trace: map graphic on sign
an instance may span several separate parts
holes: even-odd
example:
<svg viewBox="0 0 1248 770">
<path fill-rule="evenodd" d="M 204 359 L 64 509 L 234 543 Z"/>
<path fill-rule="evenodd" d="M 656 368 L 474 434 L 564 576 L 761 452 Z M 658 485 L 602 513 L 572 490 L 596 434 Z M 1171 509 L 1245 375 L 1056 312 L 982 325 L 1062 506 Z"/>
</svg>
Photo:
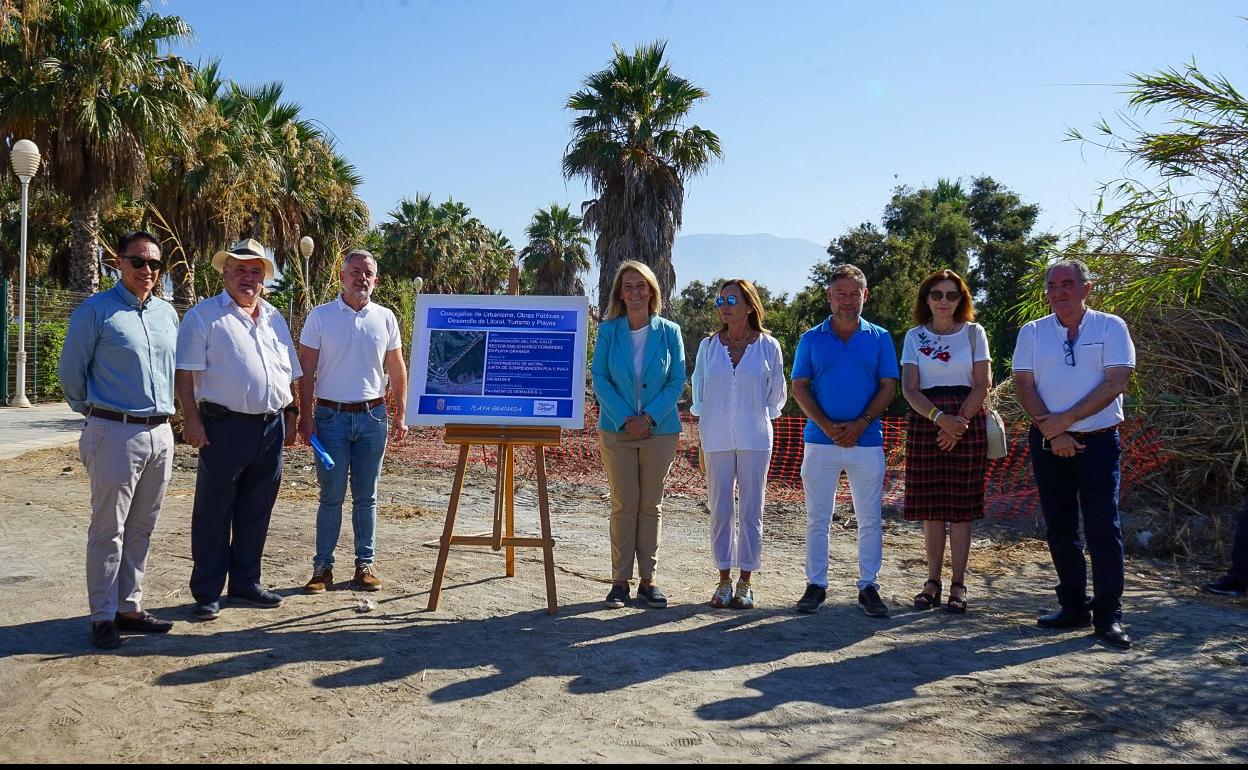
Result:
<svg viewBox="0 0 1248 770">
<path fill-rule="evenodd" d="M 429 357 L 425 392 L 429 394 L 455 394 L 482 395 L 485 379 L 485 353 L 487 337 L 485 332 L 470 332 L 439 330 L 431 330 L 429 340 Z"/>
</svg>

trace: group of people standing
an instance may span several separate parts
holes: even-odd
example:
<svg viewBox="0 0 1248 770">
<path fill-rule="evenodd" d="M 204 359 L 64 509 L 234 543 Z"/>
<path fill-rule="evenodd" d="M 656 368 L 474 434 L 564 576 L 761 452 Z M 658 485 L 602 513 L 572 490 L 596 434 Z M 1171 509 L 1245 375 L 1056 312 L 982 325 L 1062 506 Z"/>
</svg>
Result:
<svg viewBox="0 0 1248 770">
<path fill-rule="evenodd" d="M 86 573 L 94 644 L 108 650 L 121 644 L 121 632 L 166 633 L 173 625 L 143 609 L 142 583 L 150 542 L 172 472 L 174 438 L 170 424 L 176 395 L 184 414 L 183 437 L 199 453 L 191 532 L 193 615 L 203 621 L 218 618 L 223 594 L 233 603 L 271 609 L 280 605 L 283 597 L 265 588 L 261 578 L 262 557 L 272 511 L 280 487 L 285 447 L 316 436 L 334 462 L 332 468 L 316 465 L 320 490 L 313 573 L 304 591 L 318 594 L 330 586 L 346 488 L 351 486 L 355 543 L 354 589 L 376 591 L 382 586 L 374 565 L 377 487 L 388 433 L 398 440 L 405 435 L 406 374 L 397 320 L 391 311 L 369 300 L 377 281 L 377 260 L 361 249 L 344 256 L 340 295 L 307 316 L 297 349 L 285 319 L 264 297 L 264 282 L 273 279 L 275 265 L 261 244 L 250 238 L 214 255 L 212 266 L 222 274 L 224 290 L 189 309 L 180 323 L 173 306 L 152 293 L 165 269 L 159 238 L 138 230 L 121 237 L 116 253 L 117 285 L 85 300 L 72 314 L 58 373 L 69 405 L 86 418 L 79 442 L 80 457 L 90 476 L 92 513 L 88 533 Z M 387 375 L 399 407 L 391 431 L 384 401 Z"/>
<path fill-rule="evenodd" d="M 141 586 L 150 540 L 172 471 L 174 394 L 184 410 L 184 440 L 199 451 L 191 534 L 193 613 L 202 621 L 219 617 L 221 599 L 267 609 L 283 601 L 261 582 L 261 561 L 272 509 L 280 487 L 285 446 L 316 437 L 334 462 L 316 467 L 320 486 L 312 576 L 303 590 L 315 594 L 330 589 L 346 491 L 350 485 L 355 549 L 353 589 L 376 590 L 382 585 L 375 567 L 376 494 L 387 438 L 403 439 L 407 378 L 397 318 L 370 298 L 378 280 L 377 261 L 365 250 L 345 255 L 338 297 L 310 312 L 295 346 L 285 319 L 262 295 L 276 268 L 260 243 L 248 239 L 213 257 L 225 290 L 191 308 L 180 323 L 172 306 L 152 293 L 165 267 L 159 239 L 142 231 L 124 235 L 117 247 L 118 284 L 86 300 L 72 315 L 59 371 L 66 399 L 86 420 L 78 446 L 92 484 L 86 570 L 94 643 L 116 648 L 122 632 L 166 633 L 173 625 L 143 609 Z M 718 574 L 709 603 L 715 607 L 754 608 L 753 576 L 762 566 L 764 496 L 773 442 L 772 424 L 791 393 L 807 419 L 801 472 L 807 509 L 805 590 L 794 608 L 812 614 L 827 600 L 829 528 L 841 473 L 847 474 L 857 526 L 857 604 L 872 618 L 889 615 L 877 583 L 882 563 L 881 500 L 886 469 L 881 418 L 900 388 L 908 404 L 904 518 L 922 522 L 928 573 L 912 604 L 921 611 L 941 606 L 946 545 L 952 553 L 952 575 L 944 608 L 957 614 L 968 610 L 966 572 L 973 521 L 983 517 L 991 352 L 966 282 L 950 269 L 934 272 L 919 287 L 899 362 L 890 333 L 861 316 L 870 291 L 861 269 L 842 264 L 829 276 L 829 317 L 801 336 L 787 380 L 780 343 L 768 332 L 758 290 L 745 278 L 724 281 L 714 301 L 722 325 L 699 344 L 692 380 L 692 413 L 697 417 L 707 478 L 712 559 Z M 1118 504 L 1122 396 L 1136 359 L 1123 319 L 1087 308 L 1092 279 L 1083 263 L 1066 259 L 1047 268 L 1045 289 L 1053 313 L 1021 328 L 1012 361 L 1018 399 L 1031 419 L 1030 452 L 1057 580 L 1058 611 L 1037 620 L 1042 628 L 1094 627 L 1099 638 L 1122 648 L 1132 643 L 1120 621 L 1124 563 Z M 600 452 L 610 485 L 611 607 L 625 606 L 636 566 L 638 599 L 653 608 L 668 605 L 656 579 L 665 480 L 677 454 L 686 366 L 681 329 L 661 315 L 659 284 L 648 266 L 630 260 L 617 270 L 591 364 Z M 1080 519 L 1092 565 L 1092 594 L 1089 598 Z M 388 379 L 397 407 L 392 428 L 384 402 Z M 1212 587 L 1242 590 L 1242 575 L 1235 573 Z"/>
<path fill-rule="evenodd" d="M 791 372 L 791 393 L 807 419 L 801 473 L 806 505 L 806 587 L 794 609 L 812 614 L 827 600 L 829 525 L 842 471 L 848 479 L 857 527 L 858 562 L 857 603 L 869 617 L 889 615 L 877 583 L 882 563 L 881 505 L 886 468 L 881 415 L 894 399 L 899 381 L 908 406 L 903 518 L 923 522 L 928 575 L 912 604 L 921 611 L 941 606 L 946 545 L 951 552 L 952 574 L 945 609 L 956 614 L 968 610 L 966 574 L 973 522 L 983 517 L 988 441 L 985 401 L 991 386 L 991 356 L 986 332 L 975 321 L 973 298 L 963 278 L 951 270 L 937 270 L 920 285 L 899 363 L 890 333 L 861 316 L 870 291 L 864 273 L 854 265 L 841 265 L 829 276 L 829 317 L 800 337 Z M 1021 328 L 1012 360 L 1019 401 L 1032 420 L 1029 442 L 1050 549 L 1058 576 L 1058 611 L 1037 620 L 1045 628 L 1095 627 L 1096 635 L 1111 646 L 1130 647 L 1130 636 L 1120 623 L 1124 562 L 1118 503 L 1122 395 L 1135 362 L 1134 347 L 1123 319 L 1086 307 L 1093 282 L 1084 263 L 1064 259 L 1046 270 L 1046 294 L 1053 313 Z M 634 561 L 639 573 L 638 599 L 653 608 L 667 605 L 656 579 L 664 482 L 676 455 L 680 426 L 677 404 L 686 373 L 680 328 L 660 316 L 659 285 L 650 268 L 639 262 L 625 262 L 615 277 L 593 358 L 593 387 L 599 403 L 599 445 L 611 487 L 612 584 L 606 606 L 621 607 L 628 601 Z M 722 325 L 699 344 L 692 380 L 692 414 L 697 417 L 707 480 L 713 562 L 719 574 L 708 603 L 715 607 L 755 607 L 752 576 L 760 568 L 766 483 L 773 441 L 772 424 L 788 397 L 781 346 L 764 325 L 765 311 L 755 286 L 745 278 L 724 281 L 714 301 Z M 1091 598 L 1078 525 L 1081 517 L 1093 572 Z"/>
</svg>

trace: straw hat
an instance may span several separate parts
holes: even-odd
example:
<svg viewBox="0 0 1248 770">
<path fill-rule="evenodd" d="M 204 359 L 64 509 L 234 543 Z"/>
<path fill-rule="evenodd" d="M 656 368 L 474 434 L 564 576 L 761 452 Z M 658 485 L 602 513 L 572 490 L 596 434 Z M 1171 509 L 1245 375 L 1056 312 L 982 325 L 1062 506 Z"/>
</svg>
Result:
<svg viewBox="0 0 1248 770">
<path fill-rule="evenodd" d="M 223 273 L 227 258 L 232 257 L 242 260 L 249 260 L 260 259 L 265 263 L 265 281 L 271 280 L 276 272 L 275 262 L 267 254 L 262 244 L 253 239 L 245 239 L 232 245 L 229 250 L 218 251 L 213 257 L 212 264 L 215 269 Z"/>
</svg>

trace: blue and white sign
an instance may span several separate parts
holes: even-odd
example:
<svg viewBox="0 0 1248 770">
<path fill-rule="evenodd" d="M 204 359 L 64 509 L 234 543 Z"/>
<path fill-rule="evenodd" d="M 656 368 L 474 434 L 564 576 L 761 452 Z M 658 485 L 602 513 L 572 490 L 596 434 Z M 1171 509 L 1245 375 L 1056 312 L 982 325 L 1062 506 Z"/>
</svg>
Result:
<svg viewBox="0 0 1248 770">
<path fill-rule="evenodd" d="M 407 424 L 419 425 L 458 423 L 513 425 L 555 425 L 566 428 L 584 427 L 585 366 L 589 300 L 582 297 L 482 296 L 421 294 L 416 305 L 409 383 Z"/>
</svg>

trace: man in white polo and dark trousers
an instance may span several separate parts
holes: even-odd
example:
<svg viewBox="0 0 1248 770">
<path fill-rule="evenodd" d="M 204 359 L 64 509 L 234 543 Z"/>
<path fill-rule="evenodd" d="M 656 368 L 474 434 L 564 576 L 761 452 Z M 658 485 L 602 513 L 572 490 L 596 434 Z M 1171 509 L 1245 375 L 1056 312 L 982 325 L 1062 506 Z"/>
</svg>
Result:
<svg viewBox="0 0 1248 770">
<path fill-rule="evenodd" d="M 174 413 L 173 382 L 178 320 L 173 306 L 152 294 L 164 268 L 159 240 L 149 232 L 135 231 L 121 238 L 117 251 L 118 284 L 85 300 L 72 314 L 59 365 L 59 377 L 68 404 L 87 418 L 79 442 L 80 457 L 90 476 L 92 517 L 88 528 L 86 570 L 94 645 L 109 650 L 121 645 L 120 632 L 165 633 L 173 624 L 142 609 L 142 587 L 150 542 L 171 474 L 175 446 L 168 418 Z"/>
<path fill-rule="evenodd" d="M 1078 260 L 1062 260 L 1051 265 L 1046 272 L 1046 295 L 1053 313 L 1023 326 L 1019 333 L 1012 362 L 1017 399 L 1032 419 L 1029 447 L 1051 555 L 1058 577 L 1058 612 L 1038 618 L 1039 627 L 1061 629 L 1094 626 L 1097 637 L 1114 647 L 1129 648 L 1132 640 L 1121 624 L 1121 598 L 1124 588 L 1124 554 L 1118 507 L 1120 472 L 1120 442 L 1118 426 L 1124 418 L 1122 397 L 1135 364 L 1135 351 L 1126 323 L 1117 316 L 1089 309 L 1085 303 L 1092 287 L 1088 267 Z M 1081 517 L 1093 574 L 1093 597 L 1087 597 L 1087 568 L 1079 535 Z"/>
<path fill-rule="evenodd" d="M 355 570 L 351 588 L 375 592 L 382 585 L 375 568 L 375 538 L 377 515 L 377 491 L 387 439 L 387 414 L 384 400 L 387 373 L 397 406 L 392 436 L 397 442 L 407 434 L 405 419 L 407 379 L 398 322 L 393 312 L 369 300 L 378 280 L 377 262 L 370 252 L 360 249 L 346 254 L 340 276 L 342 291 L 334 301 L 315 307 L 306 319 L 300 335 L 299 355 L 301 367 L 311 377 L 300 390 L 301 411 L 300 432 L 309 441 L 314 434 L 335 463 L 331 470 L 316 462 L 320 491 L 312 578 L 305 586 L 305 593 L 322 593 L 333 585 L 334 553 L 341 529 L 343 504 L 349 481 L 351 490 Z"/>
<path fill-rule="evenodd" d="M 263 608 L 279 607 L 282 597 L 261 585 L 261 561 L 271 515 L 280 486 L 285 446 L 295 442 L 298 410 L 293 402 L 292 385 L 302 374 L 287 324 L 274 307 L 262 298 L 264 282 L 272 278 L 276 267 L 259 242 L 248 238 L 215 255 L 211 264 L 223 274 L 225 290 L 219 295 L 203 300 L 186 313 L 179 331 L 175 386 L 185 416 L 184 439 L 200 452 L 191 527 L 192 569 L 190 588 L 195 601 L 194 615 L 201 620 L 214 620 L 220 613 L 219 599 L 228 577 L 228 595 L 232 602 Z"/>
</svg>

